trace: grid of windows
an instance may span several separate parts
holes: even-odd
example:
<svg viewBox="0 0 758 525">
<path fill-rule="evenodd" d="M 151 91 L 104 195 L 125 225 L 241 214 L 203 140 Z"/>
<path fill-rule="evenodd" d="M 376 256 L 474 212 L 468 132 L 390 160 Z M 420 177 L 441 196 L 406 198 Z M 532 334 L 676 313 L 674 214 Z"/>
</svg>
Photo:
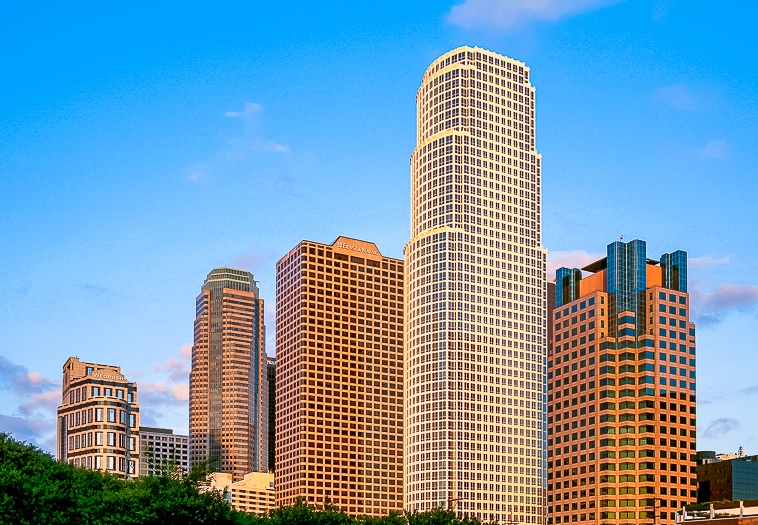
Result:
<svg viewBox="0 0 758 525">
<path fill-rule="evenodd" d="M 241 480 L 246 473 L 268 470 L 268 386 L 265 341 L 264 306 L 253 276 L 250 272 L 228 268 L 218 268 L 210 272 L 196 301 L 196 314 L 190 383 L 190 459 L 193 464 L 200 461 L 212 460 L 212 470 L 232 474 L 234 481 Z"/>
<path fill-rule="evenodd" d="M 407 336 L 405 391 L 405 466 L 406 508 L 426 510 L 443 505 L 482 519 L 537 523 L 544 522 L 546 474 L 545 368 L 546 344 L 546 252 L 541 245 L 541 157 L 534 149 L 534 89 L 530 83 L 530 71 L 523 63 L 477 48 L 461 47 L 442 56 L 427 69 L 417 95 L 417 147 L 411 156 L 411 240 L 405 248 L 407 271 L 406 315 Z"/>
<path fill-rule="evenodd" d="M 381 515 L 403 510 L 402 441 L 403 262 L 381 256 L 373 245 L 340 237 L 332 246 L 304 241 L 277 263 L 277 390 L 276 465 L 277 505 L 289 505 L 301 496 L 309 503 L 320 505 L 329 502 L 351 514 Z"/>
<path fill-rule="evenodd" d="M 553 343 L 548 359 L 548 415 L 549 435 L 548 482 L 550 523 L 610 521 L 673 523 L 675 510 L 693 502 L 697 496 L 695 469 L 695 353 L 694 326 L 689 321 L 688 294 L 662 288 L 666 270 L 649 261 L 633 272 L 647 286 L 626 303 L 635 309 L 616 312 L 619 303 L 609 291 L 614 280 L 607 274 L 613 264 L 601 261 L 585 268 L 595 273 L 578 282 L 579 297 L 552 310 Z M 677 326 L 676 333 L 669 333 L 669 326 Z M 649 324 L 637 320 L 647 315 Z M 665 333 L 657 331 L 665 325 Z"/>
<path fill-rule="evenodd" d="M 80 362 L 78 358 L 70 357 L 63 367 L 62 405 L 58 407 L 58 443 L 57 458 L 78 467 L 102 470 L 127 477 L 139 476 L 138 458 L 139 450 L 139 406 L 137 402 L 137 383 L 129 383 L 121 373 L 119 367 Z"/>
<path fill-rule="evenodd" d="M 139 458 L 140 464 L 140 475 L 144 476 L 161 473 L 170 468 L 175 468 L 181 474 L 186 474 L 190 471 L 189 458 L 189 436 L 174 434 L 172 430 L 146 427 L 142 427 L 139 432 L 140 444 Z"/>
</svg>

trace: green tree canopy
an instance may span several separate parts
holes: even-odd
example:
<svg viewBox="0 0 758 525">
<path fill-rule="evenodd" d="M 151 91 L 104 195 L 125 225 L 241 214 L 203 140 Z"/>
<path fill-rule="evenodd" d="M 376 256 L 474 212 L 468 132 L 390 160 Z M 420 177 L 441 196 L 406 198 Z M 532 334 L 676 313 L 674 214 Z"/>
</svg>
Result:
<svg viewBox="0 0 758 525">
<path fill-rule="evenodd" d="M 18 525 L 100 525 L 162 525 L 166 524 L 199 525 L 460 525 L 479 525 L 477 519 L 458 518 L 454 512 L 439 509 L 428 512 L 394 513 L 380 517 L 363 516 L 353 517 L 330 505 L 319 507 L 310 506 L 300 500 L 291 506 L 272 509 L 266 515 L 258 516 L 233 510 L 217 491 L 199 492 L 200 483 L 206 479 L 208 464 L 200 464 L 180 480 L 171 468 L 158 475 L 129 480 L 105 473 L 79 468 L 57 461 L 36 447 L 15 440 L 6 434 L 0 432 L 0 523 Z"/>
</svg>

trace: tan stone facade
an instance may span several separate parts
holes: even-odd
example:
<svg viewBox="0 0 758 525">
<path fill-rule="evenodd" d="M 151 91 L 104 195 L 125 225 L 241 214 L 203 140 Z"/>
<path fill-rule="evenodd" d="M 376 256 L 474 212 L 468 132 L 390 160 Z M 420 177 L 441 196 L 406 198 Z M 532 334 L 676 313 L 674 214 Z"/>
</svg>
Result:
<svg viewBox="0 0 758 525">
<path fill-rule="evenodd" d="M 62 404 L 57 411 L 57 458 L 80 467 L 99 470 L 127 477 L 139 477 L 139 406 L 137 402 L 137 385 L 128 381 L 121 372 L 120 367 L 83 362 L 71 356 L 63 366 Z"/>
<path fill-rule="evenodd" d="M 372 243 L 341 237 L 330 245 L 303 241 L 277 263 L 276 460 L 277 505 L 291 505 L 301 496 L 310 504 L 322 505 L 328 502 L 351 514 L 383 515 L 403 508 L 402 394 L 403 310 L 403 261 L 384 257 Z"/>
<path fill-rule="evenodd" d="M 211 480 L 210 487 L 220 491 L 226 490 L 228 501 L 234 509 L 259 515 L 264 514 L 275 507 L 274 473 L 267 473 L 257 472 L 246 474 L 242 480 L 232 483 L 232 475 L 224 473 L 214 473 L 209 476 Z"/>
</svg>

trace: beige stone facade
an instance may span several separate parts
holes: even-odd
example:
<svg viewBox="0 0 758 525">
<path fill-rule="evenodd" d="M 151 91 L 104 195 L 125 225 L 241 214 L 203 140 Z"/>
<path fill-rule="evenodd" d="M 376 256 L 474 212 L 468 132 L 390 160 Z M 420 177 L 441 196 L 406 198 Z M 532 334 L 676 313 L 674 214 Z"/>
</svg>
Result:
<svg viewBox="0 0 758 525">
<path fill-rule="evenodd" d="M 57 411 L 57 458 L 80 467 L 99 470 L 127 477 L 139 477 L 139 406 L 137 402 L 137 385 L 128 381 L 121 372 L 120 367 L 84 362 L 75 357 L 70 357 L 63 366 L 62 402 Z"/>
</svg>

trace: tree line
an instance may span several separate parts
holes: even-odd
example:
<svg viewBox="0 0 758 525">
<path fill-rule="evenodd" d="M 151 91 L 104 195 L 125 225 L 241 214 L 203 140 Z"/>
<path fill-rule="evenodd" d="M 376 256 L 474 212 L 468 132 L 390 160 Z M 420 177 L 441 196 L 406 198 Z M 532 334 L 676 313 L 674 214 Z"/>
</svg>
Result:
<svg viewBox="0 0 758 525">
<path fill-rule="evenodd" d="M 80 468 L 58 461 L 35 446 L 15 440 L 7 434 L 0 432 L 0 523 L 18 525 L 60 525 L 145 525 L 149 524 L 216 525 L 480 525 L 476 519 L 457 517 L 454 512 L 438 509 L 429 512 L 395 513 L 383 517 L 350 516 L 334 507 L 312 507 L 300 501 L 293 506 L 274 508 L 264 515 L 256 515 L 234 510 L 217 491 L 199 492 L 200 484 L 205 481 L 208 471 L 206 464 L 197 466 L 187 475 L 179 478 L 168 468 L 155 475 L 129 480 L 107 473 Z"/>
</svg>

